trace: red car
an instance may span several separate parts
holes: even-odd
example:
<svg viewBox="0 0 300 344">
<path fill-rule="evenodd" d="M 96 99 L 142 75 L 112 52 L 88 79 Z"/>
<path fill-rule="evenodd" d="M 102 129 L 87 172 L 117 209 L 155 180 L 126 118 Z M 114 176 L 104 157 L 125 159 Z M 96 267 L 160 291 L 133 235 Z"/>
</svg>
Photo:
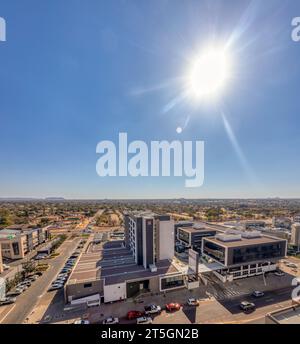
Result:
<svg viewBox="0 0 300 344">
<path fill-rule="evenodd" d="M 136 319 L 143 316 L 143 313 L 142 312 L 133 310 L 134 311 L 129 311 L 127 314 L 127 319 L 130 320 Z"/>
<path fill-rule="evenodd" d="M 174 312 L 180 310 L 181 306 L 179 303 L 168 303 L 170 304 L 166 304 L 165 307 L 166 307 L 166 311 L 170 312 Z"/>
</svg>

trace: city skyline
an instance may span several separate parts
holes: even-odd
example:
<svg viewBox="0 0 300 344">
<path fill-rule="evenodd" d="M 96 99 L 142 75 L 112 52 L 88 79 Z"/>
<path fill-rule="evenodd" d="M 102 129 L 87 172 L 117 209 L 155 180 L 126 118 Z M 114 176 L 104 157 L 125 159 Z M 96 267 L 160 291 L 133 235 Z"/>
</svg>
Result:
<svg viewBox="0 0 300 344">
<path fill-rule="evenodd" d="M 298 150 L 300 139 L 298 134 L 299 112 L 298 92 L 300 45 L 291 39 L 292 19 L 300 14 L 300 7 L 293 1 L 274 1 L 266 5 L 256 1 L 190 1 L 185 4 L 179 1 L 155 1 L 151 4 L 137 1 L 108 3 L 75 1 L 67 8 L 57 1 L 42 5 L 32 0 L 25 5 L 12 1 L 1 6 L 0 16 L 6 19 L 6 42 L 0 42 L 0 113 L 2 127 L 1 140 L 0 198 L 31 197 L 63 197 L 67 199 L 159 199 L 180 198 L 195 199 L 218 198 L 300 198 Z M 154 140 L 203 140 L 205 144 L 205 176 L 203 187 L 189 189 L 184 187 L 184 177 L 99 177 L 96 172 L 97 155 L 96 147 L 99 140 L 112 140 L 116 142 L 119 132 L 127 132 L 130 140 L 143 140 L 147 142 Z M 191 59 L 200 49 L 211 44 L 227 46 L 232 58 L 230 80 L 218 99 L 199 103 L 183 97 L 185 76 Z"/>
</svg>

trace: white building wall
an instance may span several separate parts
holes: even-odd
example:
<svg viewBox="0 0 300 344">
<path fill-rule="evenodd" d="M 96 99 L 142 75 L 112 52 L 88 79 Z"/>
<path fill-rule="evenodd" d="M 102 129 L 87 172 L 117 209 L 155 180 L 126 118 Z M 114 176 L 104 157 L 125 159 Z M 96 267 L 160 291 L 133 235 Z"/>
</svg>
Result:
<svg viewBox="0 0 300 344">
<path fill-rule="evenodd" d="M 123 283 L 111 285 L 104 285 L 104 301 L 105 303 L 108 302 L 116 301 L 126 299 L 126 284 L 125 282 Z"/>
<path fill-rule="evenodd" d="M 159 221 L 159 252 L 159 259 L 162 260 L 169 259 L 169 260 L 173 259 L 174 255 L 174 230 L 175 232 L 174 226 L 174 222 L 175 221 L 172 220 L 168 221 Z"/>
</svg>

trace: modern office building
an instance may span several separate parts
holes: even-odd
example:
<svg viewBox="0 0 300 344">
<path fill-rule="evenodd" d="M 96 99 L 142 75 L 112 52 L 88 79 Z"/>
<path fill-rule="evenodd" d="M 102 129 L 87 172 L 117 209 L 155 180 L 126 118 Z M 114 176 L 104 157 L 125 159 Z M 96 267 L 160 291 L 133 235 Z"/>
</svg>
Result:
<svg viewBox="0 0 300 344">
<path fill-rule="evenodd" d="M 256 231 L 249 232 L 245 231 L 230 230 L 222 234 L 218 234 L 213 238 L 203 238 L 202 243 L 202 254 L 207 260 L 211 260 L 220 264 L 220 269 L 214 271 L 215 275 L 224 282 L 246 277 L 253 276 L 276 270 L 278 261 L 286 256 L 287 250 L 287 242 L 286 240 L 268 236 L 263 236 L 260 232 Z"/>
<path fill-rule="evenodd" d="M 255 220 L 244 220 L 246 221 L 241 221 L 240 224 L 244 230 L 251 230 L 255 229 L 264 228 L 266 224 L 265 221 Z"/>
<path fill-rule="evenodd" d="M 49 233 L 47 227 L 43 228 L 29 229 L 6 229 L 0 230 L 0 243 L 2 251 L 2 257 L 10 259 L 20 259 L 24 258 L 26 254 L 34 249 L 39 245 L 43 243 L 49 239 Z"/>
<path fill-rule="evenodd" d="M 292 222 L 290 218 L 286 217 L 282 217 L 274 216 L 272 219 L 272 226 L 276 228 L 281 228 L 290 229 L 291 227 Z"/>
<path fill-rule="evenodd" d="M 202 239 L 206 237 L 212 237 L 216 235 L 217 231 L 211 228 L 205 227 L 206 226 L 201 226 L 193 225 L 195 226 L 185 227 L 179 227 L 177 230 L 177 239 L 179 242 L 187 247 L 192 249 L 200 253 L 201 253 L 202 245 Z"/>
<path fill-rule="evenodd" d="M 159 215 L 148 212 L 134 212 L 124 215 L 125 231 L 125 246 L 130 249 L 133 255 L 136 264 L 145 266 L 144 268 L 155 265 L 157 261 L 168 259 L 173 259 L 174 255 L 174 221 L 167 215 Z"/>
<path fill-rule="evenodd" d="M 293 218 L 293 222 L 296 223 L 300 223 L 300 214 L 296 214 L 298 215 L 294 215 Z"/>
<path fill-rule="evenodd" d="M 192 226 L 194 226 L 194 222 L 188 221 L 177 221 L 179 222 L 175 222 L 174 227 L 174 231 L 175 243 L 178 237 L 178 228 L 194 227 Z"/>
<path fill-rule="evenodd" d="M 291 234 L 291 244 L 295 246 L 297 246 L 298 250 L 300 247 L 300 223 L 295 223 L 292 225 Z"/>
</svg>

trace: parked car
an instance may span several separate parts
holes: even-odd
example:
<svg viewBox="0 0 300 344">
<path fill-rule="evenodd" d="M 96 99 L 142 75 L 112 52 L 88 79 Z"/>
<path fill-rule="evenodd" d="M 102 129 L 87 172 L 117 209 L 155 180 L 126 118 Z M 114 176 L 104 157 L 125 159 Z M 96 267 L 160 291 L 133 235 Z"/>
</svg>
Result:
<svg viewBox="0 0 300 344">
<path fill-rule="evenodd" d="M 6 297 L 14 297 L 18 296 L 22 294 L 22 292 L 20 291 L 14 290 L 16 291 L 13 291 L 6 293 Z"/>
<path fill-rule="evenodd" d="M 14 297 L 7 297 L 1 300 L 0 301 L 0 306 L 7 305 L 11 304 L 16 302 L 16 298 Z"/>
<path fill-rule="evenodd" d="M 63 288 L 64 284 L 62 283 L 54 282 L 50 287 L 48 290 L 49 291 L 59 290 L 59 289 Z"/>
<path fill-rule="evenodd" d="M 47 255 L 45 254 L 40 254 L 36 255 L 34 259 L 37 260 L 42 260 L 47 258 Z"/>
<path fill-rule="evenodd" d="M 189 298 L 187 304 L 190 306 L 199 306 L 199 301 L 197 299 L 193 298 Z"/>
<path fill-rule="evenodd" d="M 140 317 L 136 319 L 136 323 L 139 324 L 151 324 L 152 322 L 152 318 L 150 317 L 142 316 L 144 317 Z"/>
<path fill-rule="evenodd" d="M 30 287 L 31 283 L 30 281 L 30 283 L 26 282 L 22 282 L 18 284 L 17 287 L 20 287 L 26 289 Z"/>
<path fill-rule="evenodd" d="M 159 314 L 161 311 L 161 307 L 159 305 L 153 304 L 149 304 L 151 305 L 148 305 L 144 307 L 145 311 L 145 315 L 154 314 Z"/>
<path fill-rule="evenodd" d="M 254 311 L 256 307 L 254 303 L 246 301 L 242 301 L 244 302 L 241 302 L 239 306 L 240 306 L 240 310 L 241 309 L 244 311 Z"/>
<path fill-rule="evenodd" d="M 28 279 L 24 280 L 22 283 L 21 281 L 21 285 L 25 285 L 29 287 L 30 287 L 32 283 L 33 282 Z"/>
<path fill-rule="evenodd" d="M 131 310 L 133 311 L 129 311 L 127 314 L 127 319 L 129 320 L 136 319 L 143 316 L 143 313 L 139 311 Z"/>
<path fill-rule="evenodd" d="M 5 264 L 3 264 L 3 269 L 6 270 L 10 269 L 9 265 Z"/>
<path fill-rule="evenodd" d="M 292 268 L 297 268 L 299 267 L 295 264 L 293 263 L 290 263 L 286 264 L 287 267 Z"/>
<path fill-rule="evenodd" d="M 21 294 L 29 288 L 26 286 L 17 286 L 15 290 L 17 293 Z"/>
<path fill-rule="evenodd" d="M 28 276 L 28 280 L 31 282 L 33 282 L 37 280 L 38 278 L 39 277 L 34 275 L 29 277 Z"/>
<path fill-rule="evenodd" d="M 91 323 L 87 320 L 77 320 L 73 323 L 77 325 L 78 324 L 89 324 Z"/>
<path fill-rule="evenodd" d="M 167 311 L 170 312 L 174 312 L 180 310 L 181 306 L 179 303 L 170 303 L 165 305 Z"/>
<path fill-rule="evenodd" d="M 102 321 L 104 322 L 101 323 L 106 324 L 117 324 L 119 323 L 119 319 L 115 317 L 111 317 L 113 316 L 109 317 Z"/>
<path fill-rule="evenodd" d="M 275 274 L 276 276 L 281 277 L 285 275 L 285 273 L 281 271 L 276 271 Z"/>
</svg>

